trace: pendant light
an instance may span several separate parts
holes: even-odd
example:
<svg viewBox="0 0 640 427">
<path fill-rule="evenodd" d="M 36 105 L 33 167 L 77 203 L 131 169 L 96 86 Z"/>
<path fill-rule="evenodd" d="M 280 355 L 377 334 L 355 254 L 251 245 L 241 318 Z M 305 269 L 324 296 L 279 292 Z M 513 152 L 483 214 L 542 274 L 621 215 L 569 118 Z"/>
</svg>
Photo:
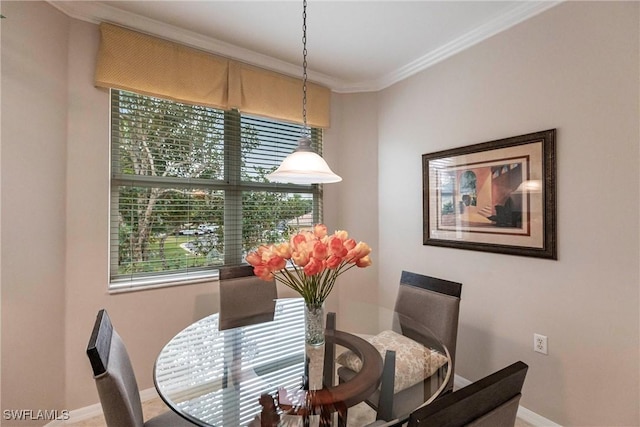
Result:
<svg viewBox="0 0 640 427">
<path fill-rule="evenodd" d="M 332 183 L 342 181 L 341 177 L 333 173 L 322 157 L 313 151 L 311 147 L 310 129 L 307 125 L 307 113 L 306 109 L 307 97 L 307 70 L 306 25 L 306 11 L 307 1 L 303 0 L 303 91 L 302 110 L 303 122 L 302 135 L 294 152 L 286 157 L 278 168 L 272 173 L 266 176 L 270 182 L 301 184 Z"/>
</svg>

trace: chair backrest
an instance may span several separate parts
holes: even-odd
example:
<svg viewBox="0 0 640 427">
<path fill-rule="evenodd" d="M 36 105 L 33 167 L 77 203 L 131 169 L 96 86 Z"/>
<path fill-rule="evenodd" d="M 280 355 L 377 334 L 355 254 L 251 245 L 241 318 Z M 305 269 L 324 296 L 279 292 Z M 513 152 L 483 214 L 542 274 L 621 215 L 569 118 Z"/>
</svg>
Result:
<svg viewBox="0 0 640 427">
<path fill-rule="evenodd" d="M 418 409 L 410 415 L 408 427 L 426 427 L 430 426 L 445 427 L 461 427 L 465 426 L 482 427 L 514 427 L 522 388 L 528 368 L 525 363 L 519 361 L 488 376 L 454 392 L 437 399 L 433 402 Z"/>
<path fill-rule="evenodd" d="M 143 427 L 143 413 L 136 378 L 127 351 L 121 338 L 114 329 L 106 311 L 102 308 L 98 313 L 86 351 L 92 367 L 93 373 L 107 426 L 112 427 Z"/>
<path fill-rule="evenodd" d="M 426 326 L 448 349 L 452 362 L 451 368 L 454 373 L 457 335 L 458 331 L 459 311 L 462 284 L 406 271 L 402 271 L 399 289 L 395 305 L 395 310 L 399 315 L 399 332 L 417 341 L 421 341 L 421 337 L 413 335 L 416 334 L 409 325 L 413 322 Z M 454 376 L 452 374 L 446 389 L 452 389 Z M 405 317 L 408 321 L 402 322 Z"/>
<path fill-rule="evenodd" d="M 273 320 L 275 309 L 275 301 L 277 298 L 277 290 L 275 281 L 265 281 L 254 275 L 245 277 L 222 280 L 220 282 L 220 296 L 219 329 L 223 330 Z"/>
</svg>

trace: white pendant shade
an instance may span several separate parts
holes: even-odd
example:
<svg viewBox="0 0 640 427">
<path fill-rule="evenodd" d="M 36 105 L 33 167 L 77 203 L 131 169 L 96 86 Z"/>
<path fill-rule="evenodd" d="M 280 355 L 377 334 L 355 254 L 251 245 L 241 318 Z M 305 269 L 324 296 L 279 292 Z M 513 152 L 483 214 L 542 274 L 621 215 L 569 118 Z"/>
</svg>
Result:
<svg viewBox="0 0 640 427">
<path fill-rule="evenodd" d="M 329 167 L 322 157 L 313 151 L 310 147 L 310 142 L 308 138 L 304 138 L 299 141 L 299 146 L 295 151 L 285 158 L 277 170 L 267 176 L 267 179 L 272 182 L 285 183 L 301 184 L 332 183 L 339 182 L 343 179 L 334 173 Z"/>
</svg>

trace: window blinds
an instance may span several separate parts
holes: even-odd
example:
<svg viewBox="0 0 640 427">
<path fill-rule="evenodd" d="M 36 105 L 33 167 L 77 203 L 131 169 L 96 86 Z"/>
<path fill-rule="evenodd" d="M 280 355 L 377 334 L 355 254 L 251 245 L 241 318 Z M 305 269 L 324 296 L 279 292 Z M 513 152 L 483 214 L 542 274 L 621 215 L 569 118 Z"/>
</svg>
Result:
<svg viewBox="0 0 640 427">
<path fill-rule="evenodd" d="M 265 178 L 295 147 L 302 131 L 300 125 L 227 111 L 166 100 L 113 89 L 111 99 L 112 182 L 111 189 L 111 278 L 112 288 L 190 280 L 210 275 L 217 268 L 242 264 L 247 253 L 261 244 L 283 241 L 299 229 L 321 221 L 321 188 L 316 185 L 271 184 Z M 321 154 L 322 130 L 312 129 L 313 148 Z"/>
</svg>

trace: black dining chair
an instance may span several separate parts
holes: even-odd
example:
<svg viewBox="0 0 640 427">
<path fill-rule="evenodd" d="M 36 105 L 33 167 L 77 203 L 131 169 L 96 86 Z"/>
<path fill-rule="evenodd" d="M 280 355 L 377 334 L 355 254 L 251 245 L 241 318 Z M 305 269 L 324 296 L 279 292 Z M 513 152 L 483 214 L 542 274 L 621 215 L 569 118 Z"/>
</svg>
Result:
<svg viewBox="0 0 640 427">
<path fill-rule="evenodd" d="M 121 338 L 114 329 L 106 310 L 101 309 L 98 313 L 86 351 L 90 361 L 105 420 L 108 427 L 185 427 L 194 425 L 171 410 L 150 419 L 145 422 L 143 418 L 142 406 L 136 379 L 126 348 Z"/>
<path fill-rule="evenodd" d="M 459 312 L 462 284 L 406 271 L 402 271 L 399 288 L 395 304 L 396 319 L 394 321 L 393 330 L 414 341 L 430 348 L 431 337 L 421 331 L 422 327 L 428 329 L 448 349 L 452 364 L 448 368 L 451 373 L 448 381 L 441 394 L 450 392 L 453 388 L 453 383 Z M 425 378 L 423 381 L 394 393 L 395 375 L 387 375 L 383 379 L 379 390 L 367 399 L 366 403 L 377 411 L 377 419 L 390 420 L 404 417 L 424 402 L 426 397 L 431 396 L 439 387 L 433 376 Z M 338 368 L 339 381 L 346 381 L 353 377 L 356 373 L 345 366 Z M 395 367 L 385 367 L 385 371 L 397 372 L 398 367 L 405 365 L 398 357 L 398 349 L 388 348 L 387 350 L 396 351 Z"/>
<path fill-rule="evenodd" d="M 277 295 L 276 281 L 265 281 L 255 276 L 247 276 L 236 278 L 220 280 L 220 296 L 219 329 L 224 330 L 273 320 Z"/>
<path fill-rule="evenodd" d="M 518 361 L 492 374 L 454 392 L 444 396 L 414 411 L 409 418 L 408 427 L 513 427 L 515 423 L 523 386 L 528 367 L 524 362 Z"/>
</svg>

